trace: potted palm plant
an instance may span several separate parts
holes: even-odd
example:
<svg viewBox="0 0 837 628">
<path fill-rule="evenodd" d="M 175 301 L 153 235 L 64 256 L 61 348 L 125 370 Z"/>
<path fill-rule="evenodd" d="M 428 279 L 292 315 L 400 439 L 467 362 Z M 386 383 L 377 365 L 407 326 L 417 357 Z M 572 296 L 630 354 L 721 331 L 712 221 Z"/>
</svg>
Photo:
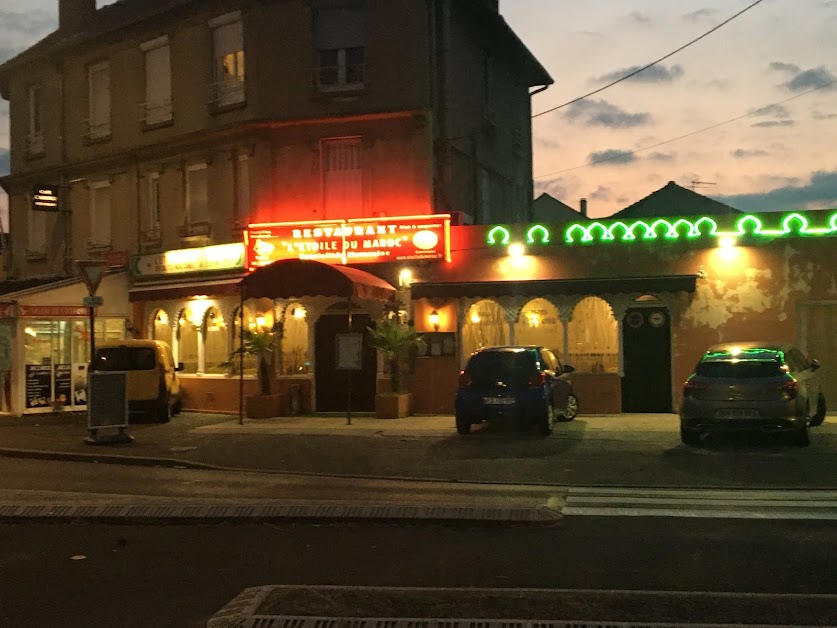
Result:
<svg viewBox="0 0 837 628">
<path fill-rule="evenodd" d="M 257 374 L 259 385 L 259 394 L 245 397 L 245 413 L 248 418 L 268 418 L 280 416 L 283 405 L 283 394 L 272 394 L 271 385 L 270 365 L 276 344 L 276 333 L 271 330 L 249 330 L 245 329 L 242 333 L 242 341 L 241 346 L 235 349 L 224 366 L 237 368 L 242 354 L 256 357 L 257 363 Z"/>
<path fill-rule="evenodd" d="M 397 418 L 411 415 L 412 405 L 412 394 L 403 389 L 403 369 L 408 358 L 413 355 L 415 351 L 424 350 L 425 342 L 421 335 L 417 334 L 413 326 L 400 324 L 396 316 L 384 318 L 375 328 L 368 328 L 372 347 L 382 352 L 388 362 L 391 380 L 391 391 L 376 394 L 376 417 L 381 418 Z"/>
</svg>

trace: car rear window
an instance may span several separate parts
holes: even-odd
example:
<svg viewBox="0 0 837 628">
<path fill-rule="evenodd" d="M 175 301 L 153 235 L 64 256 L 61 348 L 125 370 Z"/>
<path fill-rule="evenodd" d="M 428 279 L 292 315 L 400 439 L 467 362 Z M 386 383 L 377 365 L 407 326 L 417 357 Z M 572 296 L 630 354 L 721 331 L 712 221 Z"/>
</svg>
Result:
<svg viewBox="0 0 837 628">
<path fill-rule="evenodd" d="M 526 351 L 487 351 L 478 353 L 471 357 L 467 369 L 467 371 L 474 381 L 491 381 L 506 380 L 516 383 L 524 383 L 528 380 L 535 368 L 533 356 Z"/>
<path fill-rule="evenodd" d="M 749 379 L 775 377 L 785 373 L 780 363 L 776 360 L 732 360 L 726 361 L 715 360 L 698 363 L 696 370 L 697 375 L 713 378 Z"/>
<path fill-rule="evenodd" d="M 156 368 L 156 358 L 154 349 L 149 347 L 115 347 L 98 349 L 92 366 L 93 370 L 102 371 L 121 371 L 152 370 Z"/>
</svg>

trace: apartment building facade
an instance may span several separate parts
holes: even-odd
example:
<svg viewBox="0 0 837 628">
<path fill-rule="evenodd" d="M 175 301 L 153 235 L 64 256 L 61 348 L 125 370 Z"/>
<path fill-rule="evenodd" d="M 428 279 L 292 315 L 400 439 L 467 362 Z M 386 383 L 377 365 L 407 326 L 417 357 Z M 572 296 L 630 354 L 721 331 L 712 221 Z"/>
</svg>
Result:
<svg viewBox="0 0 837 628">
<path fill-rule="evenodd" d="M 216 371 L 215 359 L 232 348 L 232 328 L 208 322 L 235 319 L 230 286 L 245 272 L 239 249 L 247 223 L 340 220 L 450 213 L 467 223 L 525 220 L 532 196 L 530 94 L 553 81 L 500 16 L 497 0 L 170 0 L 154 3 L 126 0 L 96 10 L 95 0 L 59 0 L 59 29 L 0 67 L 0 96 L 10 101 L 11 173 L 0 182 L 8 194 L 12 248 L 6 262 L 10 279 L 45 279 L 32 295 L 41 307 L 36 321 L 11 308 L 5 322 L 13 341 L 12 359 L 22 366 L 83 365 L 87 360 L 83 340 L 89 333 L 86 321 L 58 308 L 51 317 L 46 306 L 78 306 L 80 302 L 58 303 L 48 293 L 50 279 L 72 280 L 76 259 L 103 259 L 113 268 L 133 271 L 106 278 L 113 294 L 100 309 L 99 338 L 157 334 L 181 347 L 180 358 L 196 376 Z M 26 393 L 26 372 L 12 368 L 13 406 L 29 404 L 29 397 L 56 399 L 55 373 L 49 395 Z M 58 191 L 58 211 L 42 211 L 31 204 L 34 190 L 45 187 Z M 274 317 L 276 304 L 252 306 L 253 323 Z M 28 296 L 5 292 L 6 303 L 26 306 Z M 192 304 L 194 296 L 219 300 L 214 306 Z M 212 329 L 225 338 L 207 350 Z M 186 280 L 202 289 L 172 285 Z"/>
</svg>

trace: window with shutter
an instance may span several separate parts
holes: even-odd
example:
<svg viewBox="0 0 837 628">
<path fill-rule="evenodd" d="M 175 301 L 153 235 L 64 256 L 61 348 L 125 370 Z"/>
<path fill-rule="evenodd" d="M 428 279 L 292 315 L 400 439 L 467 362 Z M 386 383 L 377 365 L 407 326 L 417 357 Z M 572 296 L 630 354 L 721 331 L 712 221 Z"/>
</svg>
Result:
<svg viewBox="0 0 837 628">
<path fill-rule="evenodd" d="M 323 186 L 323 215 L 324 219 L 363 217 L 362 187 L 361 138 L 342 138 L 322 140 Z"/>
<path fill-rule="evenodd" d="M 90 185 L 90 238 L 88 244 L 91 248 L 109 246 L 111 242 L 111 188 L 109 182 L 100 182 Z"/>
<path fill-rule="evenodd" d="M 341 7 L 316 9 L 314 16 L 315 40 L 318 56 L 318 66 L 315 74 L 318 87 L 324 91 L 331 91 L 363 88 L 365 76 L 364 19 L 362 6 Z"/>
<path fill-rule="evenodd" d="M 47 239 L 46 234 L 47 229 L 46 224 L 47 216 L 46 212 L 33 210 L 30 203 L 28 214 L 28 239 L 26 252 L 32 254 L 41 254 L 46 253 L 46 243 Z"/>
<path fill-rule="evenodd" d="M 89 93 L 89 105 L 88 136 L 92 139 L 105 137 L 111 134 L 110 87 L 110 70 L 108 61 L 88 67 Z"/>
<path fill-rule="evenodd" d="M 167 38 L 164 37 L 142 45 L 145 55 L 145 87 L 144 120 L 147 125 L 156 125 L 170 121 L 173 115 L 171 95 L 171 75 L 170 48 Z"/>
<path fill-rule="evenodd" d="M 29 118 L 28 151 L 30 155 L 37 155 L 43 153 L 44 149 L 43 120 L 43 88 L 39 85 L 34 85 L 29 88 Z"/>
<path fill-rule="evenodd" d="M 243 102 L 245 98 L 245 61 L 242 22 L 238 13 L 222 16 L 209 23 L 213 30 L 213 50 L 215 81 L 213 87 L 212 100 L 216 105 L 225 106 Z"/>
<path fill-rule="evenodd" d="M 239 154 L 236 163 L 236 214 L 235 219 L 236 223 L 243 226 L 249 221 L 251 206 L 250 172 L 249 155 L 245 154 Z"/>
<path fill-rule="evenodd" d="M 193 165 L 188 167 L 186 182 L 187 222 L 192 225 L 208 222 L 208 192 L 207 163 Z"/>
</svg>

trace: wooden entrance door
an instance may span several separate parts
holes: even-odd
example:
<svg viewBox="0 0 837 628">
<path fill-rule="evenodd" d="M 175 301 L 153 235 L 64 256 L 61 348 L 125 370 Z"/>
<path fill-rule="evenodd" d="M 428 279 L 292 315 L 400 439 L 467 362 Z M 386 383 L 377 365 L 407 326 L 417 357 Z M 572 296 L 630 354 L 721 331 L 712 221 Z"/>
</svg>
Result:
<svg viewBox="0 0 837 628">
<path fill-rule="evenodd" d="M 352 332 L 363 334 L 362 370 L 354 371 L 336 370 L 337 353 L 336 348 L 336 335 L 349 332 L 346 312 L 328 313 L 320 316 L 315 329 L 315 360 L 316 408 L 317 412 L 346 412 L 348 403 L 347 390 L 349 381 L 351 381 L 351 411 L 368 412 L 374 411 L 375 403 L 377 363 L 376 352 L 370 345 L 367 329 L 372 325 L 371 318 L 368 314 L 354 313 L 352 317 Z"/>
<path fill-rule="evenodd" d="M 622 322 L 624 361 L 624 376 L 622 386 L 623 412 L 648 413 L 672 413 L 671 329 L 669 311 L 664 308 L 630 308 Z"/>
</svg>

